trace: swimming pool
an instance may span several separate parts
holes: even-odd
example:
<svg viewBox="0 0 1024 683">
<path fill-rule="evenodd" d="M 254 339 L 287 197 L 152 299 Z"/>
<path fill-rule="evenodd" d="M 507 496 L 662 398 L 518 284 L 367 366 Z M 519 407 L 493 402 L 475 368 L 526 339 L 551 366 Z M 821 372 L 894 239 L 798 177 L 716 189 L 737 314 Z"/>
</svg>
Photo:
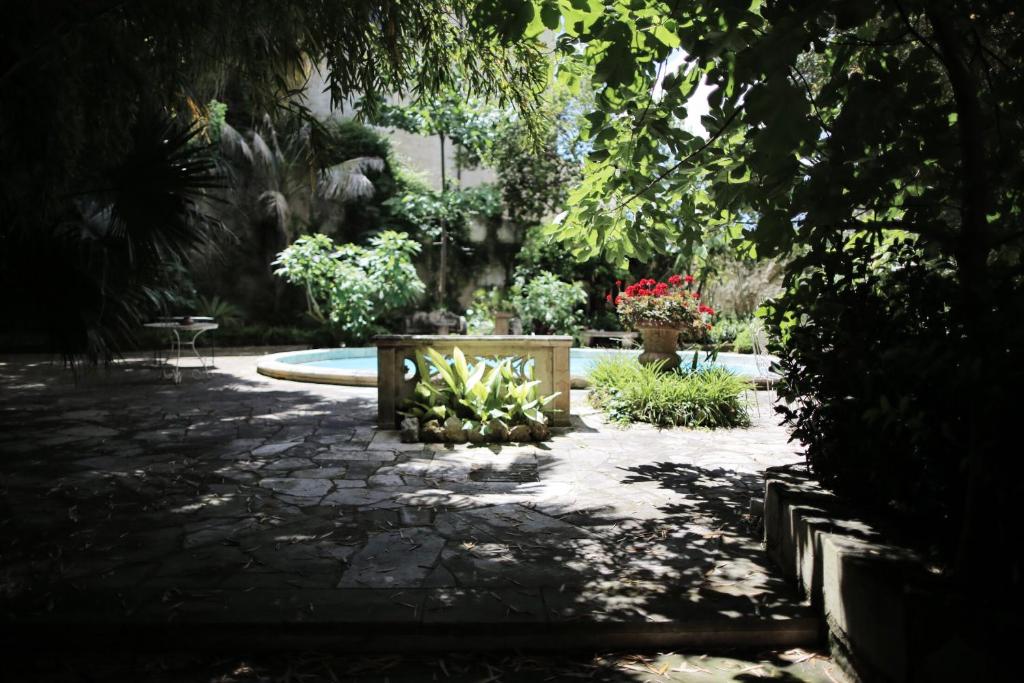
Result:
<svg viewBox="0 0 1024 683">
<path fill-rule="evenodd" d="M 286 352 L 264 356 L 258 364 L 258 371 L 262 374 L 276 378 L 312 382 L 361 386 L 377 386 L 377 351 L 375 347 L 357 347 Z M 616 356 L 639 356 L 640 350 L 573 348 L 570 352 L 570 372 L 573 388 L 581 388 L 588 385 L 587 376 L 596 363 L 605 358 Z M 714 363 L 742 376 L 759 379 L 760 374 L 752 355 L 721 352 Z M 680 351 L 684 366 L 688 366 L 692 359 L 693 352 Z M 705 355 L 702 351 L 698 357 L 702 362 Z"/>
</svg>

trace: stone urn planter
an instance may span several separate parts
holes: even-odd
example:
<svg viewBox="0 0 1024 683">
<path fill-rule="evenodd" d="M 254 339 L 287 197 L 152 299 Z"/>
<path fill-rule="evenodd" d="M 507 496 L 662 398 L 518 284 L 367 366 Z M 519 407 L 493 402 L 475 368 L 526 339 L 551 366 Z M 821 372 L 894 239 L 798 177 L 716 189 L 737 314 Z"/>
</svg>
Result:
<svg viewBox="0 0 1024 683">
<path fill-rule="evenodd" d="M 640 323 L 635 326 L 642 336 L 643 350 L 638 359 L 641 364 L 648 365 L 663 362 L 661 370 L 665 372 L 673 371 L 681 365 L 681 359 L 677 352 L 679 336 L 682 330 L 678 327 L 662 323 Z"/>
</svg>

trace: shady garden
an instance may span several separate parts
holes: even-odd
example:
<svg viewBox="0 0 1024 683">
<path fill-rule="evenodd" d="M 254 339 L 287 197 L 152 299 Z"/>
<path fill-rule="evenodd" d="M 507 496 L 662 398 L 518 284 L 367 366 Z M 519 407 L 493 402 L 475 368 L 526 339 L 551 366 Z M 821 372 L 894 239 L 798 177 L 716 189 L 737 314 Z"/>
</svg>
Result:
<svg viewBox="0 0 1024 683">
<path fill-rule="evenodd" d="M 1014 422 L 1024 366 L 1022 177 L 1024 24 L 1014 4 L 994 0 L 914 1 L 431 0 L 419 2 L 50 2 L 5 8 L 0 84 L 0 384 L 0 623 L 23 676 L 61 673 L 44 653 L 185 651 L 452 652 L 621 653 L 586 670 L 607 680 L 743 680 L 750 674 L 801 680 L 933 681 L 998 676 L 1020 615 L 1021 564 Z M 505 658 L 483 665 L 491 680 L 518 680 Z M 732 648 L 743 654 L 708 665 L 700 655 Z"/>
</svg>

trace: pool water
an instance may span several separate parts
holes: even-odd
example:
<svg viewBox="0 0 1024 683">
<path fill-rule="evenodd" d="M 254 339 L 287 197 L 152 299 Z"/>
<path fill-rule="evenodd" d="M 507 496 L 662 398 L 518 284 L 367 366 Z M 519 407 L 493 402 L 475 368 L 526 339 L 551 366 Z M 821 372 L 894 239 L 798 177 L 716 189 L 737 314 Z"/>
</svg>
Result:
<svg viewBox="0 0 1024 683">
<path fill-rule="evenodd" d="M 338 349 L 338 353 L 344 353 L 345 357 L 327 358 L 303 362 L 299 360 L 294 361 L 305 366 L 323 368 L 377 373 L 376 349 L 372 347 L 360 348 Z M 640 351 L 628 350 L 570 349 L 570 376 L 586 376 L 601 359 L 616 356 L 627 355 L 635 357 L 639 355 Z M 720 354 L 713 364 L 703 362 L 704 353 L 698 355 L 699 367 L 720 366 L 742 376 L 755 377 L 759 375 L 753 356 L 741 354 Z M 688 367 L 692 360 L 693 352 L 679 352 L 683 362 L 683 367 Z"/>
</svg>

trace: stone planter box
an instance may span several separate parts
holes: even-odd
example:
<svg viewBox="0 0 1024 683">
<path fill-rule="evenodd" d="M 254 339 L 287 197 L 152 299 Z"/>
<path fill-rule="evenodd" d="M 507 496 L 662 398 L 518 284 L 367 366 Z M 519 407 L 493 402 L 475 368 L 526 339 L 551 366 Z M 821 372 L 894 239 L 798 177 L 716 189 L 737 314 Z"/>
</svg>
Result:
<svg viewBox="0 0 1024 683">
<path fill-rule="evenodd" d="M 409 372 L 405 361 L 410 359 L 412 368 L 416 367 L 415 358 L 429 347 L 449 357 L 455 347 L 460 348 L 469 360 L 479 356 L 496 358 L 513 357 L 532 360 L 536 380 L 540 381 L 538 388 L 542 396 L 558 392 L 558 396 L 549 406 L 548 416 L 551 424 L 557 426 L 569 425 L 570 419 L 570 394 L 569 353 L 573 340 L 571 336 L 453 335 L 387 335 L 375 337 L 378 357 L 378 425 L 383 429 L 395 429 L 400 422 L 399 407 L 412 393 L 419 378 L 416 371 Z"/>
<path fill-rule="evenodd" d="M 857 512 L 819 486 L 802 465 L 767 470 L 764 505 L 765 550 L 790 580 L 797 584 L 824 623 L 833 655 L 854 680 L 900 683 L 935 681 L 1001 680 L 1000 667 L 1009 666 L 1009 659 L 993 644 L 1014 631 L 1008 624 L 1020 621 L 1017 615 L 980 606 L 975 598 L 954 594 L 928 570 L 922 558 L 912 551 L 886 542 L 880 531 L 858 518 Z"/>
</svg>

